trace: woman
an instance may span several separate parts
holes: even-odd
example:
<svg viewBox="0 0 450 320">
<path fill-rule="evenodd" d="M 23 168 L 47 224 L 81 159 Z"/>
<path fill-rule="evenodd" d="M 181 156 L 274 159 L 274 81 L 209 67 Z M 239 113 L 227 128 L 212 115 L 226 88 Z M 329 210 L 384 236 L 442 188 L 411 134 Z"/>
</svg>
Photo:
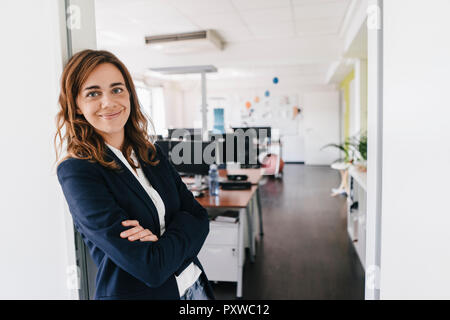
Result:
<svg viewBox="0 0 450 320">
<path fill-rule="evenodd" d="M 98 268 L 95 299 L 214 299 L 212 289 L 197 256 L 209 231 L 209 222 L 206 210 L 196 201 L 164 154 L 150 142 L 146 129 L 148 122 L 140 110 L 134 85 L 127 69 L 114 55 L 106 51 L 85 50 L 74 55 L 66 65 L 62 75 L 59 102 L 61 109 L 57 116 L 57 130 L 55 141 L 58 162 L 63 143 L 68 154 L 58 164 L 57 174 L 76 228 L 84 240 Z"/>
</svg>

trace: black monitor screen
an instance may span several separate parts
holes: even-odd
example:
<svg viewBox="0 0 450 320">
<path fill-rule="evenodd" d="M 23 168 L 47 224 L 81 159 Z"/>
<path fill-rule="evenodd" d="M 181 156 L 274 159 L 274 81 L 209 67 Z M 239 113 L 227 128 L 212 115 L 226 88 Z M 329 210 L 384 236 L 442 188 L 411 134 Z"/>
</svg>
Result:
<svg viewBox="0 0 450 320">
<path fill-rule="evenodd" d="M 170 143 L 170 161 L 178 172 L 187 174 L 208 175 L 209 167 L 212 163 L 218 164 L 216 152 L 217 143 L 213 142 L 191 141 L 172 141 Z"/>
<path fill-rule="evenodd" d="M 240 135 L 236 133 L 228 133 L 224 134 L 211 134 L 210 136 L 211 140 L 215 141 L 219 141 L 218 148 L 219 152 L 218 156 L 220 163 L 235 162 L 241 163 L 242 165 L 255 166 L 261 165 L 258 160 L 259 151 L 258 146 L 252 138 L 248 135 Z"/>
<path fill-rule="evenodd" d="M 233 127 L 233 129 L 235 132 L 240 129 L 246 133 L 247 133 L 248 130 L 253 130 L 251 129 L 255 130 L 250 132 L 253 133 L 253 131 L 256 135 L 256 137 L 259 141 L 264 140 L 265 137 L 269 138 L 270 140 L 271 136 L 271 127 Z"/>
</svg>

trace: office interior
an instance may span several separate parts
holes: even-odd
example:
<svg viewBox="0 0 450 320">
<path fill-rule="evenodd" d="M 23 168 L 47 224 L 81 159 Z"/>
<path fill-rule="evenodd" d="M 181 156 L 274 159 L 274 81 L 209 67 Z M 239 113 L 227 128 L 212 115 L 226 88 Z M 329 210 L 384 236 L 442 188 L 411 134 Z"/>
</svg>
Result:
<svg viewBox="0 0 450 320">
<path fill-rule="evenodd" d="M 56 176 L 53 140 L 61 71 L 71 54 L 87 48 L 109 50 L 120 58 L 132 74 L 142 109 L 151 120 L 152 140 L 170 157 L 177 146 L 207 148 L 211 143 L 218 147 L 212 155 L 218 170 L 219 195 L 210 195 L 208 180 L 210 162 L 184 166 L 171 160 L 194 195 L 210 214 L 210 233 L 199 256 L 218 299 L 268 300 L 337 299 L 373 300 L 388 299 L 449 299 L 450 267 L 447 196 L 450 154 L 448 116 L 449 33 L 450 23 L 446 16 L 450 6 L 447 0 L 152 0 L 19 0 L 1 2 L 0 21 L 4 50 L 0 53 L 1 87 L 6 90 L 2 106 L 4 120 L 0 130 L 3 151 L 0 211 L 6 228 L 0 235 L 2 254 L 0 266 L 0 299 L 50 299 L 87 300 L 93 298 L 96 268 L 76 231 Z M 235 140 L 238 129 L 245 134 L 250 128 L 262 136 L 244 136 L 244 154 L 230 155 L 225 142 Z"/>
</svg>

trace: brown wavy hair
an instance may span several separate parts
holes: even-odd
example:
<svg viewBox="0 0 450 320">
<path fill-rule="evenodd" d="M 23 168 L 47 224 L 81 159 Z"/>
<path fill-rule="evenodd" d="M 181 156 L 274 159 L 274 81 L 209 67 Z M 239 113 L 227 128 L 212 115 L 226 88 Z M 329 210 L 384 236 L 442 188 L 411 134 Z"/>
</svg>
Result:
<svg viewBox="0 0 450 320">
<path fill-rule="evenodd" d="M 86 120 L 84 116 L 76 113 L 77 106 L 76 99 L 83 84 L 94 69 L 101 64 L 110 63 L 117 67 L 122 74 L 130 97 L 130 115 L 125 125 L 125 139 L 121 150 L 127 160 L 134 169 L 139 168 L 139 163 L 135 165 L 131 158 L 133 148 L 144 162 L 153 166 L 157 165 L 160 160 L 155 160 L 156 150 L 147 132 L 147 128 L 149 123 L 153 126 L 152 122 L 141 111 L 136 92 L 130 73 L 122 62 L 113 53 L 102 50 L 91 50 L 87 49 L 77 53 L 70 58 L 63 71 L 61 81 L 61 88 L 59 99 L 60 110 L 56 116 L 57 131 L 54 138 L 54 145 L 56 153 L 56 161 L 58 165 L 67 158 L 87 159 L 91 162 L 97 162 L 103 166 L 112 169 L 120 169 L 119 165 L 113 160 L 108 162 L 105 158 L 107 148 L 103 137 L 95 131 L 93 126 Z M 58 162 L 63 143 L 67 143 L 67 155 Z M 149 149 L 151 149 L 151 158 L 149 158 Z M 65 126 L 65 133 L 60 132 Z"/>
</svg>

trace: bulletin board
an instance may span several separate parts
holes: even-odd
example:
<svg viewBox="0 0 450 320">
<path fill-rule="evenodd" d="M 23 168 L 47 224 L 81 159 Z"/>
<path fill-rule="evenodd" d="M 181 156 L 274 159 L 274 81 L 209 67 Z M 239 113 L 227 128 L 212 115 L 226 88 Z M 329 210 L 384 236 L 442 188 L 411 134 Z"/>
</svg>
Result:
<svg viewBox="0 0 450 320">
<path fill-rule="evenodd" d="M 300 133 L 301 113 L 300 99 L 299 94 L 285 94 L 266 97 L 259 99 L 254 98 L 253 100 L 242 98 L 239 104 L 240 105 L 241 121 L 249 126 L 270 126 L 275 129 L 279 129 L 280 135 L 297 135 Z"/>
</svg>

